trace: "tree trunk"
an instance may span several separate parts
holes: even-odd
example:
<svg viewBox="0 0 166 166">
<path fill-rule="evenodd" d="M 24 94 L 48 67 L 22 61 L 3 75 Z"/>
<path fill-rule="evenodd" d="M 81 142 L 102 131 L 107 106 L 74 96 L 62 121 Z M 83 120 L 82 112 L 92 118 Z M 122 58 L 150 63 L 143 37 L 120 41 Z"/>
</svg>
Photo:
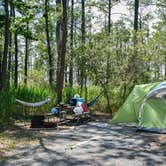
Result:
<svg viewBox="0 0 166 166">
<path fill-rule="evenodd" d="M 109 0 L 108 9 L 108 31 L 110 34 L 111 30 L 111 0 Z"/>
<path fill-rule="evenodd" d="M 82 38 L 82 42 L 84 45 L 85 41 L 85 0 L 80 1 L 82 2 L 82 11 L 81 9 L 82 13 L 82 21 L 81 26 Z"/>
<path fill-rule="evenodd" d="M 16 31 L 14 35 L 15 49 L 15 61 L 14 74 L 14 84 L 16 88 L 18 85 L 18 44 L 17 37 L 17 33 Z"/>
<path fill-rule="evenodd" d="M 9 13 L 8 4 L 8 0 L 5 0 L 5 16 L 6 14 L 5 19 L 5 34 L 4 49 L 3 53 L 2 66 L 1 72 L 0 83 L 0 91 L 4 88 L 5 84 L 5 83 L 7 80 L 7 62 L 8 54 L 9 38 L 9 32 L 10 34 L 9 27 L 10 26 L 9 19 Z"/>
<path fill-rule="evenodd" d="M 103 89 L 104 95 L 106 97 L 107 103 L 107 108 L 109 112 L 111 115 L 112 116 L 113 111 L 112 111 L 110 102 L 108 92 L 108 88 L 100 79 L 99 81 Z M 95 70 L 95 72 L 96 72 L 96 71 Z M 96 74 L 97 76 L 97 73 Z"/>
<path fill-rule="evenodd" d="M 74 0 L 71 0 L 71 20 L 70 35 L 70 51 L 71 49 L 70 58 L 70 62 L 69 77 L 69 83 L 71 88 L 73 85 L 73 35 L 74 21 Z"/>
<path fill-rule="evenodd" d="M 106 65 L 106 82 L 104 86 L 104 89 L 105 93 L 104 93 L 106 97 L 107 101 L 107 108 L 111 115 L 112 115 L 112 111 L 109 99 L 109 96 L 107 91 L 110 77 L 110 64 L 111 66 L 110 62 L 110 58 L 109 54 L 107 54 L 107 58 L 106 62 L 107 60 Z M 111 4 L 111 0 L 109 0 L 108 7 L 108 30 L 107 30 L 110 35 L 111 32 L 111 8 L 112 8 Z M 108 44 L 110 44 L 109 42 Z"/>
<path fill-rule="evenodd" d="M 85 50 L 84 52 L 85 38 L 85 0 L 83 0 L 81 1 L 82 7 L 82 11 L 81 9 L 82 14 L 81 12 L 82 16 L 81 30 L 82 36 L 82 54 L 84 54 Z M 81 96 L 82 94 L 83 88 L 84 86 L 83 87 L 84 83 L 84 74 L 85 76 L 84 72 L 85 72 L 82 68 L 81 66 L 80 74 L 80 78 L 81 90 Z"/>
<path fill-rule="evenodd" d="M 137 31 L 138 31 L 138 14 L 139 4 L 139 0 L 135 0 L 135 4 L 134 8 L 135 6 L 134 10 L 135 8 L 134 17 L 134 30 Z"/>
<path fill-rule="evenodd" d="M 50 43 L 49 28 L 49 24 L 48 13 L 49 1 L 47 0 L 45 0 L 45 29 L 46 33 L 47 47 L 48 58 L 49 64 L 49 82 L 50 86 L 53 86 L 53 81 L 54 81 L 53 77 L 54 73 L 53 64 L 53 59 Z"/>
<path fill-rule="evenodd" d="M 62 14 L 60 30 L 61 34 L 61 38 L 59 42 L 58 40 L 58 56 L 57 75 L 57 101 L 60 102 L 62 101 L 62 92 L 64 83 L 64 79 L 65 63 L 66 48 L 67 36 L 67 4 L 66 0 L 62 0 L 62 6 L 63 10 Z M 60 28 L 56 29 L 59 30 L 59 29 Z"/>
<path fill-rule="evenodd" d="M 111 0 L 109 0 L 108 9 L 108 32 L 110 35 L 111 29 Z M 109 55 L 107 55 L 107 59 L 106 72 L 106 84 L 108 85 L 109 79 L 109 75 L 110 71 L 109 73 L 110 65 L 110 59 Z"/>
<path fill-rule="evenodd" d="M 85 90 L 85 103 L 87 103 L 88 99 L 88 91 L 86 83 L 87 81 L 87 77 L 85 77 L 85 84 L 84 82 Z"/>
<path fill-rule="evenodd" d="M 28 70 L 28 66 L 29 52 L 29 41 L 27 35 L 25 38 L 25 59 L 24 66 L 25 64 L 24 69 L 24 84 L 27 85 Z M 30 23 L 26 22 L 26 30 L 28 33 L 29 29 L 29 24 Z"/>
<path fill-rule="evenodd" d="M 14 86 L 17 87 L 18 85 L 18 44 L 17 35 L 17 31 L 15 31 L 14 36 L 14 50 L 15 48 L 14 55 Z M 15 20 L 15 10 L 13 7 L 13 16 Z"/>
<path fill-rule="evenodd" d="M 68 85 L 68 66 L 66 62 L 65 66 L 64 75 L 64 87 Z"/>
<path fill-rule="evenodd" d="M 11 60 L 12 54 L 11 49 L 10 49 L 9 53 L 8 62 L 8 76 L 9 84 L 10 86 L 11 74 Z M 9 44 L 9 48 L 11 48 L 12 48 L 12 35 L 11 31 L 9 35 L 10 37 Z"/>
<path fill-rule="evenodd" d="M 138 18 L 139 4 L 139 0 L 135 0 L 135 4 L 134 9 L 135 9 L 134 18 L 134 32 L 135 30 L 134 35 L 134 54 L 131 60 L 131 71 L 133 71 L 133 80 L 134 84 L 136 84 L 138 80 L 139 73 L 137 72 L 139 72 L 138 57 L 137 43 L 138 43 L 137 39 L 137 35 L 136 33 L 138 30 Z"/>
<path fill-rule="evenodd" d="M 8 64 L 8 76 L 9 84 L 10 86 L 11 76 L 11 64 L 12 52 L 11 50 L 12 46 L 12 32 L 10 32 L 9 37 L 10 35 L 9 46 L 10 50 L 9 51 Z M 11 20 L 13 16 L 13 8 L 14 7 L 10 6 L 10 23 L 11 25 Z"/>
<path fill-rule="evenodd" d="M 58 80 L 59 82 L 58 78 L 60 67 L 61 53 L 60 49 L 61 51 L 61 18 L 59 17 L 56 23 L 56 38 L 57 52 L 58 56 L 57 61 L 57 65 L 56 78 L 57 88 L 58 86 Z M 61 5 L 61 0 L 56 0 L 56 7 L 57 5 L 56 10 L 57 13 L 60 12 L 59 9 Z"/>
</svg>

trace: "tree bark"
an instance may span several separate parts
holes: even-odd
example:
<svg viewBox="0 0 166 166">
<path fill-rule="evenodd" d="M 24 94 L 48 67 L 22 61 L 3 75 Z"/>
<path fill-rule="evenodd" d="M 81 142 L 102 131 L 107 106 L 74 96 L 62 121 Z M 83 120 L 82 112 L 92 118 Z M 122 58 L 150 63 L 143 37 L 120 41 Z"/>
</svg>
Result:
<svg viewBox="0 0 166 166">
<path fill-rule="evenodd" d="M 73 36 L 74 32 L 73 34 L 74 26 L 74 0 L 71 0 L 71 20 L 70 35 L 70 51 L 71 49 L 70 56 L 70 63 L 69 78 L 69 84 L 71 88 L 73 85 L 73 39 L 74 37 Z"/>
<path fill-rule="evenodd" d="M 1 72 L 0 83 L 0 91 L 2 91 L 3 87 L 4 89 L 5 83 L 7 80 L 7 63 L 8 55 L 9 39 L 9 32 L 10 34 L 9 28 L 10 24 L 9 17 L 9 10 L 8 5 L 9 1 L 7 0 L 5 0 L 5 6 L 4 4 L 5 10 L 5 16 L 6 14 L 5 19 L 5 34 L 4 49 L 3 53 L 2 66 Z"/>
<path fill-rule="evenodd" d="M 14 74 L 14 84 L 16 88 L 18 85 L 18 44 L 17 37 L 17 33 L 16 31 L 14 35 L 15 49 L 15 61 Z"/>
<path fill-rule="evenodd" d="M 81 12 L 82 20 L 81 26 L 82 40 L 82 54 L 84 54 L 84 50 L 85 40 L 85 0 L 82 0 L 81 3 L 82 6 L 81 7 L 82 9 L 81 10 L 82 14 Z M 84 82 L 84 74 L 85 70 L 84 72 L 81 66 L 80 74 L 80 78 L 81 92 L 81 96 L 82 94 Z M 84 63 L 86 62 L 81 62 Z"/>
<path fill-rule="evenodd" d="M 111 0 L 109 0 L 108 9 L 108 31 L 110 34 L 111 30 Z"/>
<path fill-rule="evenodd" d="M 18 85 L 18 44 L 17 35 L 17 31 L 15 31 L 14 34 L 14 50 L 15 48 L 14 55 L 14 86 L 17 87 Z M 15 8 L 13 8 L 13 16 L 15 20 Z"/>
<path fill-rule="evenodd" d="M 53 78 L 54 73 L 53 64 L 53 58 L 50 44 L 50 40 L 49 29 L 49 21 L 48 14 L 49 0 L 45 0 L 45 29 L 46 33 L 47 47 L 48 58 L 49 66 L 49 82 L 50 86 L 53 86 L 54 79 Z"/>
<path fill-rule="evenodd" d="M 10 37 L 9 42 L 9 46 L 10 50 L 9 51 L 8 64 L 8 76 L 9 84 L 10 86 L 11 74 L 11 65 L 12 51 L 11 52 L 12 44 L 12 33 L 11 30 L 9 35 Z M 14 7 L 10 6 L 10 25 L 11 23 L 11 19 L 13 16 L 13 8 Z"/>
<path fill-rule="evenodd" d="M 109 0 L 108 7 L 108 32 L 110 35 L 111 31 L 111 0 Z M 110 71 L 109 73 L 110 65 L 110 60 L 109 55 L 107 55 L 107 59 L 106 72 L 106 83 L 108 86 L 109 79 L 109 77 L 110 73 L 109 75 Z"/>
<path fill-rule="evenodd" d="M 134 40 L 133 38 L 134 42 L 134 54 L 131 60 L 131 70 L 133 73 L 131 74 L 133 74 L 132 78 L 133 76 L 132 80 L 133 78 L 133 83 L 136 84 L 138 80 L 139 72 L 138 74 L 139 70 L 139 68 L 138 61 L 139 63 L 138 56 L 138 52 L 137 47 L 136 47 L 138 42 L 137 39 L 137 33 L 136 33 L 138 30 L 138 19 L 139 11 L 138 13 L 139 9 L 139 0 L 135 0 L 135 4 L 134 9 L 135 10 L 134 13 Z"/>
<path fill-rule="evenodd" d="M 59 17 L 56 23 L 56 38 L 57 52 L 58 56 L 57 60 L 57 64 L 56 79 L 56 83 L 57 85 L 56 86 L 58 87 L 58 78 L 60 67 L 61 53 L 60 49 L 61 51 L 61 17 Z M 56 10 L 57 13 L 61 11 L 58 11 L 61 9 L 59 9 L 61 6 L 61 0 L 56 0 L 56 7 L 57 5 Z"/>
<path fill-rule="evenodd" d="M 109 99 L 109 96 L 107 91 L 110 77 L 110 64 L 111 66 L 110 62 L 110 58 L 109 54 L 107 54 L 107 58 L 106 62 L 107 60 L 106 65 L 106 82 L 104 86 L 103 84 L 104 89 L 104 93 L 106 97 L 107 101 L 107 108 L 111 115 L 112 115 L 112 111 Z M 111 4 L 112 6 L 112 2 L 113 1 L 109 0 L 108 5 L 108 29 L 107 31 L 110 35 L 111 31 L 111 9 L 112 7 Z M 109 42 L 108 44 L 110 44 Z"/>
<path fill-rule="evenodd" d="M 60 41 L 58 41 L 58 57 L 57 74 L 57 102 L 61 102 L 62 100 L 62 92 L 64 83 L 64 79 L 65 63 L 66 50 L 67 34 L 67 2 L 66 0 L 62 0 L 62 6 L 63 10 L 61 20 L 60 33 L 61 31 L 61 37 Z M 60 28 L 56 29 L 59 30 L 59 29 Z"/>
<path fill-rule="evenodd" d="M 12 54 L 10 49 L 9 53 L 8 62 L 8 77 L 9 83 L 10 85 L 11 75 L 11 58 Z M 9 46 L 11 49 L 12 45 L 12 34 L 10 31 L 10 37 Z"/>
<path fill-rule="evenodd" d="M 82 38 L 82 42 L 84 45 L 85 41 L 85 0 L 80 1 L 82 2 L 82 11 L 81 9 L 82 13 L 82 21 L 81 26 Z"/>
<path fill-rule="evenodd" d="M 134 30 L 137 31 L 138 31 L 138 14 L 139 4 L 139 0 L 135 0 L 135 4 L 134 9 L 135 9 L 134 16 Z"/>
<path fill-rule="evenodd" d="M 25 57 L 24 66 L 25 64 L 24 69 L 24 84 L 27 85 L 28 70 L 28 66 L 29 52 L 29 41 L 27 35 L 25 38 Z M 26 30 L 28 33 L 29 29 L 29 22 L 26 22 Z"/>
</svg>

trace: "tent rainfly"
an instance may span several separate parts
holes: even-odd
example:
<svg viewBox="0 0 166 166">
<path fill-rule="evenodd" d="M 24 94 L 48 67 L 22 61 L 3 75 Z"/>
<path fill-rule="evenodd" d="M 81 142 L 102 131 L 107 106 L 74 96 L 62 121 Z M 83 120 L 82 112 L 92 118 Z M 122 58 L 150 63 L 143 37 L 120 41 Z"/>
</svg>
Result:
<svg viewBox="0 0 166 166">
<path fill-rule="evenodd" d="M 138 124 L 138 129 L 141 130 L 160 133 L 166 133 L 166 81 L 161 83 L 146 84 L 140 85 L 136 85 L 130 94 L 125 102 L 110 122 L 110 124 L 119 123 L 130 123 L 134 122 L 134 123 Z"/>
</svg>

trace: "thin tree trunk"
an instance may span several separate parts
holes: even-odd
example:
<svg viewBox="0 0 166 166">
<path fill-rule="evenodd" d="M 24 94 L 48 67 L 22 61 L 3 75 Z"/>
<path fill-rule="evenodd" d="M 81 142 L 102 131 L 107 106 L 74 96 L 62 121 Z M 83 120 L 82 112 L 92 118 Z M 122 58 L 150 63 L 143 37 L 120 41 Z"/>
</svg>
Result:
<svg viewBox="0 0 166 166">
<path fill-rule="evenodd" d="M 9 36 L 10 36 L 10 39 L 9 39 L 9 48 L 10 48 L 10 50 L 9 50 L 9 57 L 8 57 L 8 80 L 9 80 L 9 85 L 10 85 L 10 80 L 11 80 L 11 57 L 12 57 L 12 51 L 11 51 L 11 48 L 12 48 L 12 32 L 10 32 Z M 10 7 L 10 21 L 13 16 L 13 9 L 12 9 L 12 6 Z M 11 22 L 11 21 L 10 22 Z"/>
<path fill-rule="evenodd" d="M 69 83 L 71 88 L 73 85 L 73 37 L 74 23 L 74 0 L 71 0 L 71 20 L 70 35 L 70 51 L 71 49 L 70 58 L 70 62 L 69 77 Z"/>
<path fill-rule="evenodd" d="M 109 112 L 111 115 L 111 117 L 113 112 L 112 111 L 110 102 L 108 92 L 108 88 L 100 79 L 99 81 L 104 91 L 104 94 L 106 98 L 107 102 L 107 108 Z M 96 72 L 96 71 L 95 70 L 95 72 Z M 96 74 L 97 76 L 97 73 Z"/>
<path fill-rule="evenodd" d="M 82 54 L 84 54 L 84 50 L 85 40 L 85 0 L 83 0 L 81 1 L 82 7 L 82 11 L 81 9 L 82 15 L 81 13 L 82 17 L 81 29 L 82 37 Z M 81 79 L 80 77 L 81 91 L 81 96 L 82 94 L 84 82 L 84 77 L 85 73 L 84 75 L 85 70 L 84 72 L 81 66 L 80 75 Z"/>
<path fill-rule="evenodd" d="M 65 64 L 64 77 L 64 88 L 67 84 L 68 86 L 68 70 L 67 72 L 68 68 L 68 66 L 69 65 Z"/>
<path fill-rule="evenodd" d="M 108 7 L 108 32 L 110 35 L 111 29 L 111 0 L 109 0 Z M 110 65 L 110 59 L 109 55 L 107 55 L 107 59 L 106 72 L 106 84 L 108 85 L 109 79 L 109 75 L 110 71 L 109 73 Z"/>
<path fill-rule="evenodd" d="M 107 23 L 107 14 L 105 14 L 104 21 L 104 27 L 106 33 L 107 31 L 107 26 L 108 28 Z"/>
<path fill-rule="evenodd" d="M 87 104 L 88 98 L 88 91 L 86 83 L 87 81 L 87 77 L 85 77 L 85 84 L 84 82 L 85 90 L 85 101 Z"/>
<path fill-rule="evenodd" d="M 142 13 L 140 14 L 139 23 L 139 28 L 141 31 L 142 27 Z"/>
<path fill-rule="evenodd" d="M 139 4 L 139 0 L 135 0 L 135 6 L 134 10 L 135 8 L 134 17 L 134 30 L 137 31 L 138 31 L 138 14 Z"/>
<path fill-rule="evenodd" d="M 49 24 L 48 13 L 49 1 L 47 0 L 45 0 L 45 28 L 46 34 L 47 46 L 47 50 L 49 62 L 49 82 L 50 86 L 53 86 L 53 81 L 54 81 L 53 77 L 54 73 L 53 64 L 53 59 L 50 43 L 49 28 Z"/>
<path fill-rule="evenodd" d="M 14 84 L 16 88 L 18 85 L 18 44 L 17 37 L 17 33 L 16 31 L 14 35 L 15 49 L 15 61 L 14 74 Z"/>
<path fill-rule="evenodd" d="M 138 73 L 139 71 L 138 60 L 139 62 L 138 57 L 137 43 L 138 43 L 137 37 L 137 33 L 136 33 L 138 30 L 138 16 L 139 12 L 138 14 L 139 8 L 139 0 L 135 0 L 135 4 L 134 8 L 135 6 L 134 10 L 135 8 L 134 17 L 134 32 L 135 30 L 134 35 L 134 54 L 131 60 L 131 69 L 133 72 L 133 80 L 134 84 L 136 84 L 138 80 L 139 73 Z"/>
<path fill-rule="evenodd" d="M 60 69 L 61 54 L 61 50 L 60 52 L 61 48 L 61 18 L 59 17 L 56 23 L 56 38 L 57 52 L 58 56 L 57 61 L 57 66 L 56 77 L 57 89 L 58 87 L 58 80 L 59 82 L 58 77 Z M 59 9 L 61 6 L 61 0 L 56 0 L 56 7 L 57 5 L 56 10 L 57 13 L 60 12 Z"/>
<path fill-rule="evenodd" d="M 57 98 L 58 102 L 62 101 L 62 92 L 64 83 L 64 79 L 65 63 L 66 50 L 67 34 L 67 2 L 66 0 L 62 0 L 62 6 L 63 10 L 61 24 L 61 37 L 58 54 L 58 61 L 59 59 L 58 65 L 59 65 L 57 69 Z"/>
<path fill-rule="evenodd" d="M 108 31 L 110 34 L 111 30 L 111 0 L 109 0 L 108 9 Z"/>
<path fill-rule="evenodd" d="M 10 48 L 8 60 L 8 76 L 9 84 L 10 86 L 11 74 L 11 60 L 12 54 L 11 56 L 12 53 Z M 9 43 L 9 47 L 12 48 L 12 34 L 10 31 L 10 38 Z"/>
<path fill-rule="evenodd" d="M 81 26 L 82 38 L 82 42 L 84 45 L 85 41 L 85 0 L 80 1 L 82 2 L 82 11 L 81 9 L 82 13 L 82 21 Z"/>
<path fill-rule="evenodd" d="M 107 101 L 107 108 L 111 115 L 112 115 L 112 111 L 109 99 L 109 96 L 107 91 L 110 77 L 110 64 L 111 66 L 110 61 L 110 57 L 108 53 L 107 57 L 106 70 L 106 83 L 107 84 L 103 85 L 105 94 Z M 112 8 L 111 4 L 112 6 L 111 2 L 112 4 L 111 0 L 109 0 L 108 7 L 108 30 L 107 30 L 110 35 L 111 31 L 111 9 Z"/>
<path fill-rule="evenodd" d="M 14 34 L 14 50 L 15 48 L 14 55 L 14 86 L 17 87 L 18 85 L 18 45 L 17 34 L 17 30 Z M 15 10 L 13 7 L 13 16 L 15 20 Z"/>
<path fill-rule="evenodd" d="M 25 57 L 24 66 L 25 64 L 24 69 L 24 84 L 27 85 L 28 70 L 28 66 L 29 52 L 29 41 L 27 35 L 25 38 Z M 29 24 L 30 23 L 26 22 L 26 30 L 28 33 L 29 29 Z"/>
<path fill-rule="evenodd" d="M 4 88 L 5 84 L 5 83 L 7 80 L 7 62 L 8 54 L 9 38 L 10 37 L 9 34 L 10 33 L 9 28 L 10 24 L 9 19 L 9 15 L 8 2 L 9 4 L 8 0 L 5 0 L 5 16 L 6 14 L 5 21 L 5 36 L 4 47 L 3 56 L 2 63 L 2 67 L 0 81 L 0 91 Z"/>
</svg>

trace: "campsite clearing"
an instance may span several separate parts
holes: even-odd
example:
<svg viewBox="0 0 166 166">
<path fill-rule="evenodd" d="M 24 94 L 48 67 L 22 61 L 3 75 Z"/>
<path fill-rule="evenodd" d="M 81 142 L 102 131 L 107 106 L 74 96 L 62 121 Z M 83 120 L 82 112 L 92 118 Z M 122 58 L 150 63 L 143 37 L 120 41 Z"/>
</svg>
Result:
<svg viewBox="0 0 166 166">
<path fill-rule="evenodd" d="M 131 125 L 115 125 L 111 126 L 105 122 L 97 121 L 95 122 L 90 122 L 83 125 L 73 127 L 66 130 L 57 131 L 52 129 L 50 130 L 40 130 L 40 134 L 42 134 L 42 137 L 39 137 L 39 141 L 36 145 L 26 146 L 19 146 L 14 150 L 7 154 L 8 159 L 4 165 L 7 166 L 11 166 L 33 165 L 31 166 L 40 165 L 50 166 L 55 165 L 61 165 L 65 166 L 74 165 L 95 165 L 100 166 L 115 165 L 119 166 L 123 165 L 134 166 L 132 165 L 138 166 L 149 165 L 153 166 L 166 165 L 166 135 L 162 134 L 156 134 L 141 132 L 137 132 L 135 126 Z"/>
</svg>

